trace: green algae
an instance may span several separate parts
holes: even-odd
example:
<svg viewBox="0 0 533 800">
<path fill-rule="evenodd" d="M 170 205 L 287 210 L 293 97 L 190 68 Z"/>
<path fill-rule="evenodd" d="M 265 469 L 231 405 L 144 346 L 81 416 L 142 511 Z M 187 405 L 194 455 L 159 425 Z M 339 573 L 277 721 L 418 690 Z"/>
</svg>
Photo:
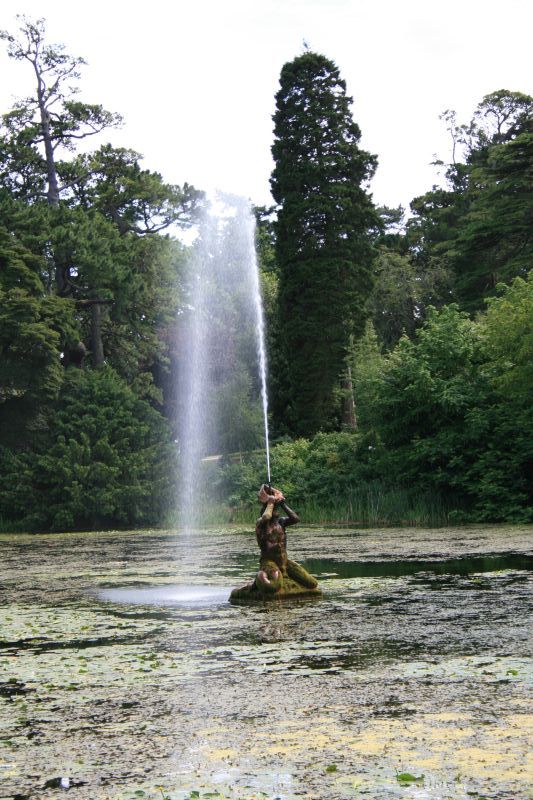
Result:
<svg viewBox="0 0 533 800">
<path fill-rule="evenodd" d="M 421 786 L 400 785 L 397 774 L 424 775 L 424 798 L 488 796 L 523 800 L 529 794 L 528 743 L 531 663 L 526 654 L 530 572 L 516 568 L 478 574 L 334 576 L 329 561 L 318 570 L 323 601 L 236 608 L 224 601 L 212 606 L 126 605 L 102 599 L 101 588 L 210 584 L 226 591 L 249 574 L 255 562 L 253 533 L 245 530 L 198 532 L 193 540 L 169 533 L 74 535 L 51 537 L 1 537 L 3 604 L 0 608 L 0 778 L 3 797 L 62 798 L 61 779 L 66 777 L 76 797 L 94 800 L 146 797 L 179 800 L 189 797 L 274 798 L 414 797 Z M 337 562 L 449 559 L 486 553 L 527 554 L 531 528 L 471 528 L 460 531 L 302 531 L 292 537 L 291 552 L 307 566 L 323 552 Z"/>
</svg>

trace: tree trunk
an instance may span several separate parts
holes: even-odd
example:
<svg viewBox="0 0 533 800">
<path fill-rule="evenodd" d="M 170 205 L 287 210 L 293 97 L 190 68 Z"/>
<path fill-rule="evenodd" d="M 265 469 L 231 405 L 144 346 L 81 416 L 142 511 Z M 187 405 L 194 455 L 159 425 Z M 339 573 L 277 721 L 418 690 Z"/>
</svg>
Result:
<svg viewBox="0 0 533 800">
<path fill-rule="evenodd" d="M 41 109 L 41 116 L 47 168 L 48 185 L 47 200 L 50 205 L 55 206 L 59 206 L 59 187 L 57 178 L 57 174 L 55 166 L 54 153 L 51 140 L 49 125 L 49 117 L 46 109 Z"/>
<path fill-rule="evenodd" d="M 92 363 L 95 368 L 104 364 L 104 353 L 101 328 L 102 312 L 101 305 L 98 301 L 91 304 L 91 349 Z"/>
<path fill-rule="evenodd" d="M 350 366 L 348 364 L 346 373 L 341 382 L 341 387 L 344 393 L 342 419 L 342 424 L 345 429 L 357 430 L 357 421 L 352 379 Z"/>
<path fill-rule="evenodd" d="M 45 151 L 45 155 L 47 170 L 48 188 L 47 195 L 48 203 L 53 206 L 59 206 L 59 187 L 56 168 L 55 164 L 54 151 L 50 129 L 50 118 L 45 99 L 43 82 L 37 62 L 35 60 L 34 67 L 37 79 L 37 88 L 38 102 L 41 120 L 41 126 Z"/>
</svg>

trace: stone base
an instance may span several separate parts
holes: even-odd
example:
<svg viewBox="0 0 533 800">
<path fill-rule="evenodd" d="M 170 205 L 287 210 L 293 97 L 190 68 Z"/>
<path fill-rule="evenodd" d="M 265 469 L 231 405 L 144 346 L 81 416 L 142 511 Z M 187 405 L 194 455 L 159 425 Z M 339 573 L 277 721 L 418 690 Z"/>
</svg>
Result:
<svg viewBox="0 0 533 800">
<path fill-rule="evenodd" d="M 323 596 L 322 590 L 315 588 L 308 588 L 286 576 L 279 587 L 274 591 L 265 591 L 258 588 L 255 581 L 246 585 L 232 590 L 229 599 L 230 603 L 235 604 L 262 603 L 261 602 L 281 601 L 304 598 L 319 598 Z"/>
</svg>

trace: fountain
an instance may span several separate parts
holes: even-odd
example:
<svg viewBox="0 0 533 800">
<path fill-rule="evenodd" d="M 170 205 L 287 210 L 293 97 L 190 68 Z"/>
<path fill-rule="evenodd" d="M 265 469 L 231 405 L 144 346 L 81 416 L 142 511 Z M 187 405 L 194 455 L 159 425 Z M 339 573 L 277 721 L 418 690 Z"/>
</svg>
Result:
<svg viewBox="0 0 533 800">
<path fill-rule="evenodd" d="M 234 196 L 221 194 L 204 210 L 189 266 L 188 307 L 181 321 L 181 367 L 178 384 L 179 388 L 180 427 L 179 434 L 181 464 L 179 501 L 182 526 L 190 531 L 201 522 L 203 509 L 209 501 L 211 475 L 208 468 L 210 461 L 217 461 L 222 453 L 243 452 L 264 446 L 266 453 L 266 476 L 270 481 L 270 468 L 264 324 L 255 247 L 255 223 L 249 201 Z"/>
<path fill-rule="evenodd" d="M 200 523 L 205 506 L 209 503 L 212 478 L 207 465 L 234 449 L 240 452 L 260 446 L 259 431 L 263 427 L 267 481 L 260 499 L 264 507 L 255 531 L 261 551 L 260 568 L 253 582 L 232 592 L 230 602 L 251 602 L 305 595 L 321 596 L 316 580 L 301 567 L 287 557 L 285 527 L 300 520 L 279 498 L 267 500 L 272 491 L 269 447 L 267 373 L 264 321 L 255 248 L 255 225 L 249 202 L 233 196 L 218 195 L 217 200 L 205 209 L 190 264 L 188 308 L 182 321 L 182 370 L 179 382 L 181 393 L 181 428 L 180 432 L 181 478 L 180 508 L 182 525 L 189 532 Z M 289 516 L 283 518 L 278 512 L 280 505 Z M 259 405 L 262 405 L 262 425 L 260 419 Z"/>
</svg>

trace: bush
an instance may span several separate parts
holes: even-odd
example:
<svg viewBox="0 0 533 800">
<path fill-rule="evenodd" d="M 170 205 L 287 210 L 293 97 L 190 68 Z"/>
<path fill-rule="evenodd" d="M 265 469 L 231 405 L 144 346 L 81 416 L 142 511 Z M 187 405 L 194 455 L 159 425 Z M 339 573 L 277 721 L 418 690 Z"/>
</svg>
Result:
<svg viewBox="0 0 533 800">
<path fill-rule="evenodd" d="M 518 279 L 509 287 L 502 287 L 502 297 L 492 301 L 487 313 L 474 323 L 454 306 L 445 307 L 439 312 L 432 310 L 415 340 L 402 339 L 384 365 L 374 411 L 374 424 L 383 443 L 382 475 L 389 485 L 393 479 L 398 486 L 440 493 L 450 506 L 459 511 L 463 520 L 529 522 L 533 517 L 533 419 L 531 395 L 531 344 L 533 340 L 533 280 Z"/>
<path fill-rule="evenodd" d="M 58 400 L 58 409 L 50 419 L 48 435 L 41 438 L 32 451 L 15 452 L 4 450 L 0 463 L 0 517 L 22 523 L 30 530 L 71 530 L 137 526 L 156 523 L 174 500 L 175 460 L 169 429 L 161 415 L 133 393 L 111 368 L 83 372 L 72 368 L 67 371 L 66 379 Z"/>
<path fill-rule="evenodd" d="M 320 433 L 310 440 L 302 439 L 278 444 L 271 449 L 272 481 L 283 490 L 290 504 L 301 513 L 302 519 L 307 522 L 357 522 L 368 524 L 441 524 L 447 520 L 446 509 L 436 493 L 423 493 L 386 484 L 382 471 L 382 454 L 379 442 L 373 434 Z M 258 487 L 265 479 L 265 462 L 263 453 L 253 453 L 244 458 L 241 463 L 227 463 L 220 468 L 214 482 L 215 496 L 211 498 L 212 502 L 232 507 L 232 519 L 249 520 L 255 518 L 257 506 L 256 495 Z"/>
</svg>

